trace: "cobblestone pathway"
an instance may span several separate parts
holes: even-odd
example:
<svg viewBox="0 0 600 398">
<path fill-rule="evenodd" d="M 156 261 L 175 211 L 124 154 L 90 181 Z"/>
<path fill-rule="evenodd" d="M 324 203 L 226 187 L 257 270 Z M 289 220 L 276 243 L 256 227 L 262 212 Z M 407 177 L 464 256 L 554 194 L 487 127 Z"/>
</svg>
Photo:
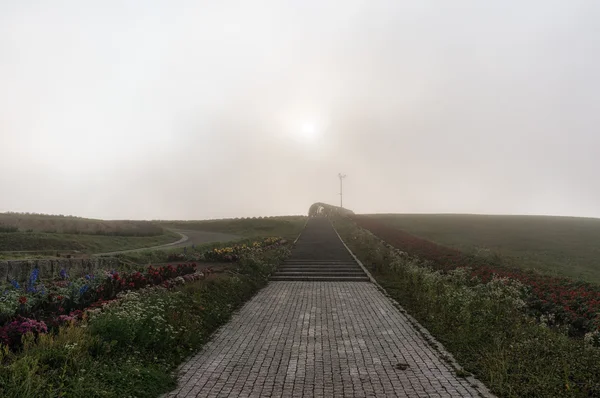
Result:
<svg viewBox="0 0 600 398">
<path fill-rule="evenodd" d="M 368 279 L 341 241 L 327 218 L 311 218 L 296 243 L 289 259 L 283 264 L 271 283 L 244 306 L 214 337 L 201 352 L 182 367 L 178 387 L 168 397 L 479 397 L 478 389 L 467 379 L 458 377 L 454 370 L 412 325 L 405 315 L 371 282 L 361 282 Z"/>
<path fill-rule="evenodd" d="M 411 325 L 405 316 L 370 282 L 272 282 L 243 307 L 200 353 L 182 367 L 178 388 L 168 397 L 466 397 L 479 396 L 478 391 L 465 379 L 456 376 L 454 371 Z"/>
</svg>

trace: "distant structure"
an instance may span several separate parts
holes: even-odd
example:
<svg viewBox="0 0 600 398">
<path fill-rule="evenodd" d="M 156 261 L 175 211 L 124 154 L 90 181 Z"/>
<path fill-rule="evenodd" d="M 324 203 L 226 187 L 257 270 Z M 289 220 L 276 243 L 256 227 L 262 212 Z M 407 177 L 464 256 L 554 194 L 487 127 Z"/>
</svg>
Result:
<svg viewBox="0 0 600 398">
<path fill-rule="evenodd" d="M 317 202 L 310 206 L 308 213 L 308 217 L 315 217 L 324 216 L 328 217 L 333 214 L 337 213 L 338 214 L 355 214 L 352 211 L 338 206 L 335 206 L 320 202 Z"/>
</svg>

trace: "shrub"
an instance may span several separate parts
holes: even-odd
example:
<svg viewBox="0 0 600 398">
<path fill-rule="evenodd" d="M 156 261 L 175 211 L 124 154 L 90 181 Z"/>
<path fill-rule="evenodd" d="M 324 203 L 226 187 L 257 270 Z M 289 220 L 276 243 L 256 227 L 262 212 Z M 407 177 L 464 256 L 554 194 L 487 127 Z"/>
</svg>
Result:
<svg viewBox="0 0 600 398">
<path fill-rule="evenodd" d="M 15 320 L 0 328 L 0 342 L 12 348 L 20 344 L 22 335 L 31 334 L 37 336 L 41 333 L 46 333 L 48 330 L 46 324 L 42 321 L 20 317 Z"/>
<path fill-rule="evenodd" d="M 17 228 L 19 227 L 0 224 L 0 233 L 12 233 L 17 232 L 20 230 Z"/>
</svg>

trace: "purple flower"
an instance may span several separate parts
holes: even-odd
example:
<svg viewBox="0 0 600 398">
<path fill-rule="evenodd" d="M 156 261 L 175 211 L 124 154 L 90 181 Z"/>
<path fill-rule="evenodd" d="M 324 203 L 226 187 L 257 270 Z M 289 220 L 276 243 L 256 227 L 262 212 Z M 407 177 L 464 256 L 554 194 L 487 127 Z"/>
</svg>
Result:
<svg viewBox="0 0 600 398">
<path fill-rule="evenodd" d="M 27 288 L 27 292 L 31 293 L 36 292 L 35 284 L 38 278 L 39 274 L 39 268 L 34 268 L 31 273 L 29 279 L 28 287 Z"/>
<path fill-rule="evenodd" d="M 63 268 L 63 270 L 62 268 L 59 274 L 62 279 L 65 280 L 69 278 L 67 271 Z"/>
<path fill-rule="evenodd" d="M 15 280 L 14 279 L 12 280 L 11 281 L 12 286 L 16 289 L 19 289 L 20 287 L 19 283 Z"/>
</svg>

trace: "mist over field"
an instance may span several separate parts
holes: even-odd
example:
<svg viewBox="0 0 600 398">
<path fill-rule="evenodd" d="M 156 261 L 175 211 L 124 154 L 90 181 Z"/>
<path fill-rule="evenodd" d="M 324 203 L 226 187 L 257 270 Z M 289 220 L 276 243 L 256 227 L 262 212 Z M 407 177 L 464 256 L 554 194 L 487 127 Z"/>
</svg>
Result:
<svg viewBox="0 0 600 398">
<path fill-rule="evenodd" d="M 44 212 L 110 219 L 184 219 L 303 214 L 313 202 L 339 203 L 338 172 L 344 172 L 344 206 L 361 213 L 443 213 L 543 214 L 600 217 L 600 156 L 600 74 L 600 2 L 584 1 L 387 1 L 156 1 L 53 2 L 0 0 L 0 211 Z"/>
</svg>

